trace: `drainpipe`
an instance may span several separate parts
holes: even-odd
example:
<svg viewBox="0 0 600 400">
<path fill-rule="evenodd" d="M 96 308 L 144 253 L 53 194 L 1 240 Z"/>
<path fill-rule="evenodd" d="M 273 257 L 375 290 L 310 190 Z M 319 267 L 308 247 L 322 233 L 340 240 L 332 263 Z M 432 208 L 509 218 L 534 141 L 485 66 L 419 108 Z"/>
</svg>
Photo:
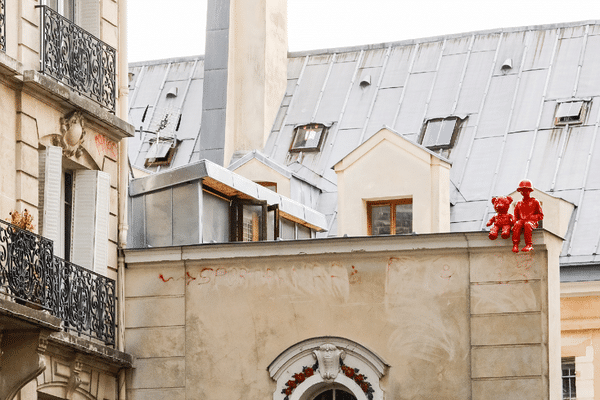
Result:
<svg viewBox="0 0 600 400">
<path fill-rule="evenodd" d="M 117 318 L 118 324 L 118 350 L 125 351 L 124 341 L 125 325 L 124 317 L 125 313 L 125 266 L 123 250 L 126 246 L 127 234 L 128 229 L 127 220 L 127 214 L 128 162 L 127 139 L 122 139 L 119 144 L 119 172 L 118 181 L 119 193 L 118 212 L 119 217 L 118 226 L 118 246 L 119 250 L 118 259 L 118 314 Z M 119 0 L 118 7 L 119 61 L 118 74 L 119 84 L 118 82 L 119 104 L 118 116 L 124 120 L 128 120 L 128 105 L 127 100 L 129 92 L 128 87 L 127 38 L 127 0 Z M 118 400 L 126 400 L 126 369 L 121 369 L 118 374 Z"/>
</svg>

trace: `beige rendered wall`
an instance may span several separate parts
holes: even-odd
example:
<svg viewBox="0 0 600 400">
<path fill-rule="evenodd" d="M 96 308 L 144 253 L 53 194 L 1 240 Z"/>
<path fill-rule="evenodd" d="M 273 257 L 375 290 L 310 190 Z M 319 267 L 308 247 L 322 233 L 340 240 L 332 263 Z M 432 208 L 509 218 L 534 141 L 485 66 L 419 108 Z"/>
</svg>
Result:
<svg viewBox="0 0 600 400">
<path fill-rule="evenodd" d="M 558 278 L 558 252 L 562 241 L 550 233 L 538 231 L 534 234 L 535 252 L 514 255 L 507 241 L 489 241 L 486 233 L 420 235 L 403 237 L 342 238 L 296 241 L 126 250 L 126 351 L 137 357 L 127 384 L 129 399 L 235 399 L 239 398 L 282 399 L 281 388 L 268 376 L 267 367 L 282 351 L 303 340 L 320 336 L 338 336 L 357 342 L 379 355 L 390 367 L 378 384 L 389 399 L 443 398 L 448 399 L 560 399 L 560 358 L 551 347 L 560 333 L 557 298 Z"/>
<path fill-rule="evenodd" d="M 240 175 L 255 182 L 265 182 L 263 181 L 274 182 L 277 184 L 277 193 L 281 194 L 291 199 L 290 179 L 284 176 L 256 159 L 253 159 L 234 170 L 235 173 Z"/>
<path fill-rule="evenodd" d="M 360 147 L 335 166 L 338 183 L 338 234 L 354 236 L 367 235 L 367 201 L 412 198 L 413 214 L 413 231 L 419 233 L 450 232 L 449 165 L 422 149 L 401 138 L 396 138 L 394 133 L 383 130 L 374 136 L 361 146 L 366 147 L 380 136 L 384 138 L 362 152 Z"/>
<path fill-rule="evenodd" d="M 271 128 L 287 85 L 287 1 L 277 0 L 263 0 L 257 1 L 231 0 L 229 38 L 229 46 L 226 127 L 225 135 L 224 166 L 228 166 L 235 151 L 249 151 L 263 148 Z"/>
</svg>

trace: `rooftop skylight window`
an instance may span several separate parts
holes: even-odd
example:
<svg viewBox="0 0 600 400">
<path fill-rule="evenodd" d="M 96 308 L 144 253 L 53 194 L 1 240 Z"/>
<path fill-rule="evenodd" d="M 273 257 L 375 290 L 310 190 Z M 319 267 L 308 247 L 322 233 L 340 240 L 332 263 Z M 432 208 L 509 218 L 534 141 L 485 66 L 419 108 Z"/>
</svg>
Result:
<svg viewBox="0 0 600 400">
<path fill-rule="evenodd" d="M 447 118 L 441 118 L 428 120 L 425 125 L 425 127 L 421 135 L 420 142 L 423 146 L 433 150 L 442 149 L 447 149 L 452 147 L 456 138 L 459 129 L 462 121 L 459 117 L 449 117 Z"/>
<path fill-rule="evenodd" d="M 151 146 L 146 155 L 145 167 L 168 165 L 170 164 L 176 148 L 177 141 L 173 140 L 156 140 Z"/>
<path fill-rule="evenodd" d="M 325 125 L 321 124 L 307 124 L 309 125 L 297 126 L 295 136 L 290 151 L 319 151 L 320 145 L 326 129 Z"/>
<path fill-rule="evenodd" d="M 579 124 L 583 123 L 585 115 L 587 102 L 581 100 L 575 101 L 563 102 L 559 103 L 556 111 L 555 118 L 555 125 L 559 126 L 566 125 Z"/>
</svg>

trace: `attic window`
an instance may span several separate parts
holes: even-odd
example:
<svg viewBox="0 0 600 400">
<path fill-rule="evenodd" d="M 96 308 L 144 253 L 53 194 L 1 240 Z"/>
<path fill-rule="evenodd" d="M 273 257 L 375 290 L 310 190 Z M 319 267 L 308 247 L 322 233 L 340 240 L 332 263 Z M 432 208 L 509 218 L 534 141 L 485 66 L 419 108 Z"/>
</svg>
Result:
<svg viewBox="0 0 600 400">
<path fill-rule="evenodd" d="M 309 124 L 297 127 L 293 143 L 290 151 L 319 151 L 320 145 L 326 129 L 325 125 L 321 124 Z"/>
<path fill-rule="evenodd" d="M 169 140 L 168 141 L 160 140 L 154 142 L 151 146 L 146 155 L 145 167 L 168 165 L 170 164 L 175 151 L 176 146 L 177 142 Z"/>
<path fill-rule="evenodd" d="M 569 102 L 563 102 L 559 103 L 556 111 L 555 118 L 555 125 L 560 126 L 570 124 L 582 124 L 585 116 L 586 106 L 587 102 L 581 101 L 571 101 Z"/>
<path fill-rule="evenodd" d="M 441 118 L 428 120 L 425 125 L 425 127 L 421 135 L 420 143 L 424 146 L 432 150 L 452 148 L 461 124 L 464 121 L 457 117 L 449 117 L 447 118 Z"/>
</svg>

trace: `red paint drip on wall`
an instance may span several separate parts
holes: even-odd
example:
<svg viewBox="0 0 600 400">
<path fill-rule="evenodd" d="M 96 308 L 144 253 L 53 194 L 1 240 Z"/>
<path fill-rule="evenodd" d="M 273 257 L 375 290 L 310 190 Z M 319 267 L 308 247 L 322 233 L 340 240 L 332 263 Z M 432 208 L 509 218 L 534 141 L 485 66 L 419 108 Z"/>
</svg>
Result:
<svg viewBox="0 0 600 400">
<path fill-rule="evenodd" d="M 196 278 L 191 276 L 189 273 L 189 272 L 186 271 L 186 274 L 188 278 L 186 285 L 189 285 L 190 282 L 194 280 L 196 280 Z"/>
<path fill-rule="evenodd" d="M 164 282 L 168 282 L 168 281 L 173 279 L 173 277 L 170 277 L 167 279 L 166 280 L 162 274 L 159 274 L 159 278 Z"/>
</svg>

